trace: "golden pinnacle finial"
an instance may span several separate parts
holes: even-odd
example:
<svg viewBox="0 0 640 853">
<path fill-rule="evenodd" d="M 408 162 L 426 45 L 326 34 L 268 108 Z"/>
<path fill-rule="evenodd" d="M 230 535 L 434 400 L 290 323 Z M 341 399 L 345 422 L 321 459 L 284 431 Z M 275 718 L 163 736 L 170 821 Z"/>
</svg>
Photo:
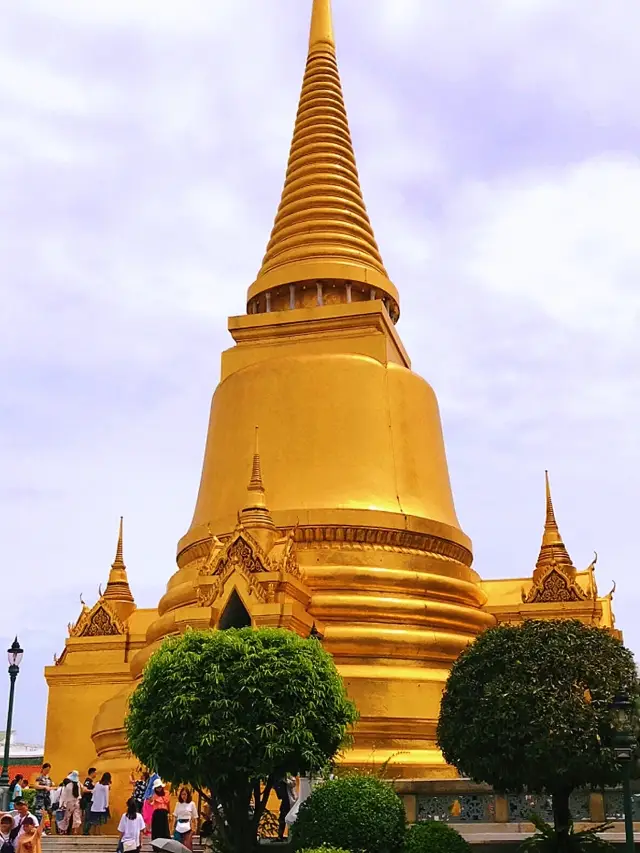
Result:
<svg viewBox="0 0 640 853">
<path fill-rule="evenodd" d="M 335 47 L 332 18 L 331 4 L 331 0 L 313 0 L 312 14 L 310 31 L 309 48 L 310 53 L 317 45 L 325 44 Z"/>
<path fill-rule="evenodd" d="M 575 573 L 575 569 L 561 537 L 555 515 L 552 499 L 548 471 L 545 470 L 545 491 L 546 503 L 545 520 L 540 553 L 536 565 L 536 569 L 547 568 L 552 562 Z"/>
<path fill-rule="evenodd" d="M 267 507 L 265 488 L 262 480 L 261 461 L 259 450 L 259 429 L 256 425 L 254 436 L 254 450 L 251 474 L 247 491 L 247 501 L 239 516 L 239 520 L 247 529 L 258 528 L 274 529 L 274 523 Z"/>
<path fill-rule="evenodd" d="M 390 317 L 395 322 L 399 316 L 398 295 L 386 272 L 366 209 L 361 189 L 336 60 L 330 0 L 313 0 L 308 55 L 282 196 L 265 256 L 256 280 L 249 289 L 247 312 L 257 313 L 294 308 L 311 294 L 318 306 L 324 304 L 324 292 L 331 287 L 332 303 L 379 299 L 385 302 Z"/>
<path fill-rule="evenodd" d="M 255 426 L 254 451 L 252 466 L 252 471 L 248 489 L 251 492 L 260 492 L 264 493 L 264 488 L 262 480 L 261 463 L 259 452 L 259 427 Z"/>
<path fill-rule="evenodd" d="M 116 550 L 115 560 L 113 565 L 124 565 L 123 556 L 123 518 L 121 515 L 119 525 L 119 531 Z"/>
<path fill-rule="evenodd" d="M 546 505 L 546 511 L 543 538 L 543 544 L 551 545 L 556 544 L 562 545 L 562 540 L 559 531 L 555 516 L 552 499 L 548 471 L 545 469 L 545 483 Z"/>
<path fill-rule="evenodd" d="M 126 568 L 123 557 L 123 516 L 120 517 L 118 535 L 115 558 L 112 564 L 107 585 L 101 597 L 112 601 L 133 603 L 134 601 L 128 582 Z"/>
</svg>

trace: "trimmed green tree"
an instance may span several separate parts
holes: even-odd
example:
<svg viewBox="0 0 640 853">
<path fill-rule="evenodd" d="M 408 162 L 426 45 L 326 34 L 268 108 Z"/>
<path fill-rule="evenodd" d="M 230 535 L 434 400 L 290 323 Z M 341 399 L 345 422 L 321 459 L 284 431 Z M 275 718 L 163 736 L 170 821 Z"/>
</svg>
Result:
<svg viewBox="0 0 640 853">
<path fill-rule="evenodd" d="M 221 844 L 229 851 L 244 853 L 256 849 L 258 828 L 274 784 L 288 773 L 317 770 L 326 765 L 339 750 L 358 715 L 331 658 L 316 640 L 305 640 L 288 630 L 243 628 L 220 631 L 187 631 L 184 635 L 167 639 L 149 660 L 140 683 L 132 695 L 126 725 L 130 748 L 139 760 L 173 784 L 189 784 L 209 799 Z"/>
<path fill-rule="evenodd" d="M 406 819 L 403 803 L 390 783 L 370 775 L 353 773 L 319 784 L 300 808 L 293 830 L 294 849 L 320 848 L 324 846 L 342 848 L 355 853 L 399 853 L 404 840 Z"/>
<path fill-rule="evenodd" d="M 517 626 L 501 626 L 487 630 L 456 659 L 445 687 L 437 733 L 437 740 L 447 762 L 475 781 L 489 783 L 500 793 L 530 792 L 551 794 L 559 850 L 566 849 L 571 825 L 569 798 L 574 788 L 611 783 L 620 777 L 611 746 L 612 713 L 609 706 L 618 692 L 636 693 L 636 671 L 632 654 L 610 631 L 585 625 L 575 620 L 547 621 L 527 621 Z"/>
</svg>

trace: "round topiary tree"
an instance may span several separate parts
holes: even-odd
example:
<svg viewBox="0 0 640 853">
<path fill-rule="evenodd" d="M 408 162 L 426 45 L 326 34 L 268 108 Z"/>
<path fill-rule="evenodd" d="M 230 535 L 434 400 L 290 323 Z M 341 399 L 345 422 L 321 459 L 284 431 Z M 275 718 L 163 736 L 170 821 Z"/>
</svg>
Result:
<svg viewBox="0 0 640 853">
<path fill-rule="evenodd" d="M 445 823 L 437 821 L 426 821 L 413 825 L 408 829 L 402 853 L 470 853 L 471 847 L 467 841 L 453 828 Z"/>
<path fill-rule="evenodd" d="M 324 845 L 347 849 L 351 853 L 396 853 L 401 849 L 405 833 L 405 816 L 403 803 L 389 783 L 372 776 L 354 774 L 325 782 L 319 785 L 302 805 L 293 828 L 293 838 L 295 849 L 320 848 Z"/>
<path fill-rule="evenodd" d="M 477 782 L 487 782 L 500 792 L 548 793 L 552 798 L 558 849 L 566 849 L 571 826 L 569 796 L 574 788 L 616 781 L 620 776 L 611 745 L 612 718 L 611 703 L 617 693 L 636 694 L 637 681 L 633 655 L 611 632 L 572 620 L 531 621 L 515 626 L 501 626 L 485 631 L 462 653 L 452 667 L 443 696 L 436 738 L 447 762 Z"/>
<path fill-rule="evenodd" d="M 316 640 L 306 640 L 287 630 L 246 628 L 215 631 L 187 631 L 184 635 L 167 639 L 148 661 L 142 680 L 131 697 L 126 726 L 131 752 L 173 785 L 188 783 L 210 800 L 217 831 L 224 847 L 234 853 L 247 853 L 257 848 L 258 828 L 274 784 L 287 774 L 319 769 L 335 756 L 357 715 L 331 657 Z"/>
</svg>

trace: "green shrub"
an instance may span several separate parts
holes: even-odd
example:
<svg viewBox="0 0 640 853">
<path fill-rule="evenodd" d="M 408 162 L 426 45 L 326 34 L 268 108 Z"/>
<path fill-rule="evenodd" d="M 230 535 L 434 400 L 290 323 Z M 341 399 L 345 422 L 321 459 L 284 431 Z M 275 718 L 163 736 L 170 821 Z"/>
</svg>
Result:
<svg viewBox="0 0 640 853">
<path fill-rule="evenodd" d="M 433 821 L 426 821 L 411 826 L 407 833 L 404 846 L 403 853 L 468 853 L 471 849 L 469 843 L 452 827 L 443 822 Z"/>
<path fill-rule="evenodd" d="M 389 783 L 371 776 L 353 774 L 326 782 L 318 786 L 302 805 L 293 828 L 294 847 L 298 850 L 332 845 L 356 853 L 395 853 L 402 848 L 405 832 L 405 817 L 403 804 Z"/>
<path fill-rule="evenodd" d="M 304 850 L 300 851 L 300 853 L 350 853 L 350 851 L 345 851 L 344 849 L 340 848 L 325 846 L 312 849 L 307 848 Z"/>
<path fill-rule="evenodd" d="M 34 789 L 30 788 L 22 792 L 22 797 L 27 804 L 30 811 L 33 811 L 34 807 L 36 792 Z"/>
</svg>

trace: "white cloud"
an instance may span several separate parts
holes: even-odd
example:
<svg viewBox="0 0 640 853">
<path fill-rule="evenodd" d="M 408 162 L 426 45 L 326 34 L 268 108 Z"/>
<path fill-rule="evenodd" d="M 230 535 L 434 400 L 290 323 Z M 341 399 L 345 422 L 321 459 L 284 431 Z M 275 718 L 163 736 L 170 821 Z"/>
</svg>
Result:
<svg viewBox="0 0 640 853">
<path fill-rule="evenodd" d="M 450 226 L 455 237 L 454 253 L 460 273 L 469 276 L 486 288 L 500 291 L 504 295 L 531 301 L 560 324 L 579 329 L 598 331 L 618 342 L 635 340 L 640 322 L 640 248 L 636 224 L 640 218 L 640 159 L 608 157 L 604 156 L 578 164 L 552 175 L 524 175 L 518 180 L 471 186 L 456 197 Z"/>
</svg>

